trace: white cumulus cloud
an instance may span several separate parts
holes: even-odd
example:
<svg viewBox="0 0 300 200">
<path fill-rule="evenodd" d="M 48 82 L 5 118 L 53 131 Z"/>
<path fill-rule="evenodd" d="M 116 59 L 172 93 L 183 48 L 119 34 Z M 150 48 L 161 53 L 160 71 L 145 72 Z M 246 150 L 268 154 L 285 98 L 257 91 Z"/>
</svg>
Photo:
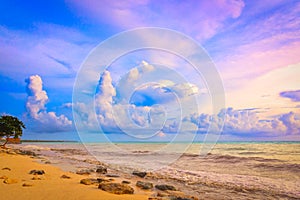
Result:
<svg viewBox="0 0 300 200">
<path fill-rule="evenodd" d="M 272 134 L 275 136 L 279 134 L 289 135 L 293 135 L 300 134 L 300 116 L 292 112 L 280 115 L 271 119 L 260 119 L 256 112 L 250 109 L 240 110 L 236 110 L 232 108 L 227 108 L 221 110 L 217 116 L 206 114 L 198 114 L 194 113 L 184 119 L 185 120 L 197 125 L 199 130 L 200 131 L 205 132 L 209 127 L 215 125 L 221 127 L 222 125 L 222 119 L 224 119 L 223 133 L 230 134 L 244 134 L 251 136 L 251 134 Z"/>
<path fill-rule="evenodd" d="M 47 94 L 45 90 L 43 90 L 43 83 L 41 77 L 37 75 L 33 75 L 26 79 L 27 85 L 27 91 L 28 95 L 26 104 L 26 108 L 29 115 L 31 119 L 35 120 L 38 124 L 37 130 L 40 131 L 46 131 L 46 130 L 50 132 L 63 131 L 67 130 L 71 128 L 72 122 L 64 115 L 59 115 L 59 116 L 54 112 L 47 112 L 46 103 L 47 103 L 49 99 Z"/>
<path fill-rule="evenodd" d="M 98 91 L 96 95 L 95 96 L 95 107 L 96 105 L 98 119 L 101 125 L 110 126 L 114 126 L 113 114 L 112 111 L 113 99 L 116 95 L 116 91 L 113 85 L 112 84 L 112 79 L 109 71 L 105 70 L 107 71 L 104 71 L 100 78 L 98 87 Z"/>
</svg>

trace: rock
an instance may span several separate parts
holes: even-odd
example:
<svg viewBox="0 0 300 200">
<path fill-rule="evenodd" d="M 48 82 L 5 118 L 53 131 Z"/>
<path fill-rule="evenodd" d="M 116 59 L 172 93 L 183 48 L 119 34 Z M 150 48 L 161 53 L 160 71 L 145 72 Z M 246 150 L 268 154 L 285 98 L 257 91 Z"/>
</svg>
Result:
<svg viewBox="0 0 300 200">
<path fill-rule="evenodd" d="M 67 175 L 63 174 L 60 178 L 65 179 L 71 179 L 71 177 Z"/>
<path fill-rule="evenodd" d="M 98 166 L 96 170 L 96 172 L 102 174 L 106 174 L 107 172 L 107 168 L 104 166 Z"/>
<path fill-rule="evenodd" d="M 32 170 L 28 173 L 30 174 L 37 175 L 41 175 L 45 174 L 45 171 L 43 170 Z"/>
<path fill-rule="evenodd" d="M 130 184 L 132 182 L 125 180 L 123 180 L 122 183 L 125 184 Z"/>
<path fill-rule="evenodd" d="M 49 161 L 45 161 L 45 164 L 51 164 L 51 162 Z"/>
<path fill-rule="evenodd" d="M 198 198 L 187 196 L 183 195 L 185 196 L 170 196 L 169 199 L 172 200 L 198 200 Z"/>
<path fill-rule="evenodd" d="M 147 172 L 133 171 L 133 173 L 132 174 L 137 176 L 143 178 L 147 175 Z"/>
<path fill-rule="evenodd" d="M 4 179 L 3 183 L 8 184 L 13 184 L 18 182 L 18 180 L 14 179 L 13 179 L 8 178 Z"/>
<path fill-rule="evenodd" d="M 177 191 L 172 191 L 168 190 L 170 191 L 159 192 L 157 193 L 157 197 L 166 198 L 169 200 L 198 200 L 198 198 L 184 194 L 183 192 Z"/>
<path fill-rule="evenodd" d="M 36 154 L 34 152 L 26 150 L 20 150 L 20 154 L 23 155 L 36 156 Z"/>
<path fill-rule="evenodd" d="M 134 189 L 128 185 L 119 183 L 100 183 L 98 187 L 98 188 L 103 190 L 107 192 L 109 192 L 115 194 L 132 194 L 134 193 Z"/>
<path fill-rule="evenodd" d="M 114 174 L 113 174 L 106 174 L 106 178 L 107 177 L 117 178 L 121 176 Z"/>
<path fill-rule="evenodd" d="M 44 180 L 44 178 L 38 176 L 34 176 L 31 180 Z"/>
<path fill-rule="evenodd" d="M 99 183 L 97 179 L 91 178 L 85 178 L 87 179 L 82 179 L 80 182 L 81 184 L 88 185 L 98 184 Z"/>
<path fill-rule="evenodd" d="M 157 195 L 157 197 L 168 197 L 169 195 L 169 193 L 165 192 L 158 192 Z"/>
<path fill-rule="evenodd" d="M 137 181 L 136 186 L 142 189 L 149 190 L 147 189 L 152 189 L 153 188 L 153 184 L 149 182 Z"/>
<path fill-rule="evenodd" d="M 83 169 L 78 171 L 77 170 L 76 174 L 83 175 L 89 175 L 95 171 L 91 169 Z"/>
<path fill-rule="evenodd" d="M 32 187 L 34 185 L 31 183 L 25 183 L 21 186 L 26 187 Z"/>
<path fill-rule="evenodd" d="M 155 188 L 163 191 L 167 190 L 176 191 L 176 188 L 175 187 L 171 185 L 162 184 L 160 185 L 155 185 Z"/>
<path fill-rule="evenodd" d="M 110 179 L 98 178 L 97 179 L 99 183 L 107 182 L 110 182 L 111 180 Z"/>
<path fill-rule="evenodd" d="M 2 168 L 2 170 L 6 170 L 11 171 L 11 169 L 7 167 L 3 167 L 5 168 Z"/>
</svg>

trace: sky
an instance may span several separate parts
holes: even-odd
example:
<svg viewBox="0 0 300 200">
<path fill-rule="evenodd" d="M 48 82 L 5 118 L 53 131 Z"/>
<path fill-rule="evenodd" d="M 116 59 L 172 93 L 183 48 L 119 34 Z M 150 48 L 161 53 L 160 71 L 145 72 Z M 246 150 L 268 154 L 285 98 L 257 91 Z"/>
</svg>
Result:
<svg viewBox="0 0 300 200">
<path fill-rule="evenodd" d="M 300 141 L 300 2 L 291 0 L 225 0 L 157 1 L 143 0 L 138 2 L 130 0 L 119 1 L 95 0 L 57 0 L 47 1 L 29 0 L 25 2 L 20 0 L 3 0 L 0 7 L 0 82 L 1 88 L 0 113 L 17 116 L 27 125 L 23 135 L 24 139 L 77 140 L 85 137 L 92 141 L 104 137 L 109 140 L 158 141 L 204 140 L 208 133 L 220 140 L 229 141 Z M 127 52 L 116 57 L 114 55 L 134 45 L 140 45 L 158 47 L 170 47 L 170 49 L 146 48 Z M 153 34 L 147 27 L 161 28 L 158 34 Z M 198 61 L 200 74 L 190 61 Z M 125 40 L 117 40 L 123 35 L 127 36 Z M 107 59 L 112 59 L 108 65 Z"/>
</svg>

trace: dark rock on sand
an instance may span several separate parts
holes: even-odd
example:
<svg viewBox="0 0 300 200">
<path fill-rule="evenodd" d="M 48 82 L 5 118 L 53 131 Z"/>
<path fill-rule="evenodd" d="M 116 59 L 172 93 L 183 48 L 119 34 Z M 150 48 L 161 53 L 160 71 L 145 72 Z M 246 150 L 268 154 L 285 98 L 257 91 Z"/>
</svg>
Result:
<svg viewBox="0 0 300 200">
<path fill-rule="evenodd" d="M 41 175 L 45 174 L 45 171 L 43 170 L 32 170 L 28 173 L 30 174 L 37 175 Z"/>
<path fill-rule="evenodd" d="M 96 172 L 102 174 L 106 174 L 107 172 L 107 167 L 103 166 L 98 166 Z"/>
<path fill-rule="evenodd" d="M 170 185 L 162 184 L 160 185 L 155 185 L 155 188 L 163 191 L 167 190 L 176 191 L 177 190 L 174 186 Z"/>
<path fill-rule="evenodd" d="M 137 176 L 143 178 L 147 175 L 147 172 L 133 171 L 133 173 L 132 174 Z"/>
<path fill-rule="evenodd" d="M 142 189 L 149 190 L 147 189 L 152 189 L 153 188 L 153 184 L 149 182 L 137 181 L 136 186 Z"/>
<path fill-rule="evenodd" d="M 122 183 L 125 184 L 130 184 L 132 182 L 125 180 L 123 180 Z"/>
<path fill-rule="evenodd" d="M 71 177 L 67 175 L 63 174 L 60 178 L 65 179 L 70 179 Z"/>
<path fill-rule="evenodd" d="M 198 200 L 198 198 L 188 195 L 184 194 L 183 192 L 177 191 L 172 191 L 168 190 L 170 191 L 159 192 L 157 193 L 157 197 L 159 197 L 163 199 L 174 200 Z"/>
<path fill-rule="evenodd" d="M 5 168 L 2 168 L 2 170 L 6 170 L 11 171 L 11 169 L 7 167 L 3 167 Z"/>
<path fill-rule="evenodd" d="M 23 183 L 22 186 L 25 187 L 32 187 L 34 185 L 31 183 Z"/>
<path fill-rule="evenodd" d="M 36 156 L 36 153 L 31 151 L 25 150 L 20 150 L 20 154 L 22 155 L 35 156 Z"/>
<path fill-rule="evenodd" d="M 100 182 L 96 179 L 92 178 L 85 178 L 87 179 L 83 179 L 79 182 L 82 184 L 87 185 L 97 184 Z"/>
<path fill-rule="evenodd" d="M 128 185 L 119 183 L 100 183 L 98 187 L 98 188 L 103 190 L 107 192 L 109 192 L 115 194 L 132 194 L 134 193 L 134 189 Z"/>
<path fill-rule="evenodd" d="M 97 178 L 98 183 L 108 182 L 112 181 L 109 179 L 101 178 Z"/>
<path fill-rule="evenodd" d="M 92 169 L 83 169 L 78 171 L 77 170 L 76 174 L 83 175 L 89 175 L 95 171 Z"/>
<path fill-rule="evenodd" d="M 115 174 L 106 174 L 106 177 L 110 177 L 115 178 L 121 177 L 119 175 Z"/>
<path fill-rule="evenodd" d="M 31 179 L 34 180 L 43 180 L 45 179 L 37 176 L 35 176 Z"/>
</svg>

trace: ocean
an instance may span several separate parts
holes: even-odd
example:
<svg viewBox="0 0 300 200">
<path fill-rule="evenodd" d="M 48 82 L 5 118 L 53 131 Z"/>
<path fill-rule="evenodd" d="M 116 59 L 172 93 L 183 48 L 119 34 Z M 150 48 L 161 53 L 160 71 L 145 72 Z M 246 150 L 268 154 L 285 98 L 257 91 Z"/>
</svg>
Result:
<svg viewBox="0 0 300 200">
<path fill-rule="evenodd" d="M 300 199 L 300 142 L 226 142 L 222 143 L 217 143 L 208 154 L 204 156 L 200 156 L 201 148 L 206 144 L 198 143 L 189 144 L 181 143 L 174 144 L 162 143 L 89 143 L 85 144 L 77 143 L 23 143 L 17 147 L 20 148 L 33 151 L 51 162 L 51 163 L 69 171 L 74 171 L 84 168 L 94 168 L 98 163 L 103 163 L 117 172 L 129 174 L 134 170 L 143 170 L 155 175 L 156 179 L 168 180 L 182 188 L 186 192 L 201 197 L 205 197 L 215 199 L 229 199 L 235 196 L 239 198 L 241 194 L 245 199 Z"/>
</svg>

